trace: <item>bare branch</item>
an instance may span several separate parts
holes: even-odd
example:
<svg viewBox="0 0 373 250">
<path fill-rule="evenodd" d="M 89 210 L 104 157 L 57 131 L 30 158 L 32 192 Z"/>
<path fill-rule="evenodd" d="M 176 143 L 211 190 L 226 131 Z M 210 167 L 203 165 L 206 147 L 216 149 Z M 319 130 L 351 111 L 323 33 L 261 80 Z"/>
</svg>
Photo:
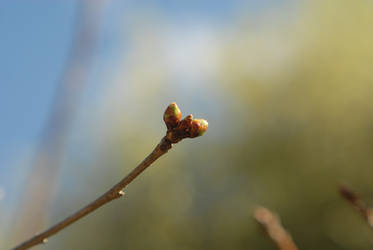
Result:
<svg viewBox="0 0 373 250">
<path fill-rule="evenodd" d="M 43 232 L 35 236 L 16 247 L 13 249 L 27 249 L 33 246 L 38 244 L 45 243 L 49 237 L 55 234 L 61 230 L 85 216 L 97 209 L 103 205 L 113 200 L 121 197 L 124 193 L 122 190 L 138 176 L 142 172 L 148 167 L 157 159 L 164 154 L 171 148 L 171 144 L 167 140 L 163 139 L 162 140 L 148 157 L 142 162 L 128 175 L 119 182 L 108 191 L 100 197 L 94 201 L 72 215 Z"/>
<path fill-rule="evenodd" d="M 267 234 L 277 246 L 281 250 L 299 250 L 293 241 L 291 236 L 283 227 L 278 217 L 271 212 L 271 211 L 264 207 L 259 207 L 254 210 L 253 215 L 255 219 L 265 230 Z"/>
<path fill-rule="evenodd" d="M 49 237 L 53 235 L 104 205 L 109 202 L 118 198 L 124 195 L 123 189 L 135 179 L 140 174 L 155 161 L 171 149 L 172 145 L 180 141 L 185 138 L 192 138 L 200 136 L 207 130 L 207 121 L 200 119 L 192 119 L 191 115 L 180 121 L 181 114 L 176 104 L 177 103 L 172 103 L 167 109 L 165 113 L 164 119 L 168 129 L 166 134 L 155 148 L 142 162 L 117 184 L 97 199 L 78 211 L 45 231 L 27 240 L 14 248 L 14 250 L 28 249 L 29 248 L 36 245 L 47 242 Z M 168 118 L 174 116 L 175 123 L 170 124 Z"/>
<path fill-rule="evenodd" d="M 340 185 L 339 190 L 339 192 L 343 198 L 347 201 L 361 214 L 363 218 L 372 229 L 373 227 L 373 209 L 366 206 L 365 202 L 361 199 L 359 195 L 350 189 L 348 186 L 344 185 Z"/>
</svg>

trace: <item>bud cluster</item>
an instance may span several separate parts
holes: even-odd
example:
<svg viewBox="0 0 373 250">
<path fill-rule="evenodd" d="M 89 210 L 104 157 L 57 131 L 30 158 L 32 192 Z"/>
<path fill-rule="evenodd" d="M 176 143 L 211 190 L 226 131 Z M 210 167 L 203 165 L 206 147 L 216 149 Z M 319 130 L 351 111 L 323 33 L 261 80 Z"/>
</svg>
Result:
<svg viewBox="0 0 373 250">
<path fill-rule="evenodd" d="M 193 119 L 193 116 L 191 115 L 186 116 L 185 118 L 181 120 L 181 112 L 176 103 L 174 102 L 167 107 L 163 118 L 168 129 L 166 138 L 172 143 L 175 143 L 179 141 L 184 138 L 194 138 L 203 135 L 206 131 L 208 127 L 208 122 L 203 119 Z"/>
</svg>

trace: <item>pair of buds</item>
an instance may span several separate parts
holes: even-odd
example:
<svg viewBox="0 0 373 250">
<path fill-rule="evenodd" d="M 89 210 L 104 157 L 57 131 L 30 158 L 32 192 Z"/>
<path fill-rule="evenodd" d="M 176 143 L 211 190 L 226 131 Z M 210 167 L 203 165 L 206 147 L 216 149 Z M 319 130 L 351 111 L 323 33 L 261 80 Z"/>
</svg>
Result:
<svg viewBox="0 0 373 250">
<path fill-rule="evenodd" d="M 168 137 L 172 143 L 174 143 L 184 138 L 194 138 L 203 135 L 206 131 L 208 127 L 208 122 L 203 119 L 193 119 L 193 116 L 191 115 L 186 116 L 185 118 L 181 120 L 181 112 L 176 103 L 172 102 L 167 108 L 164 113 L 163 118 L 168 130 Z"/>
</svg>

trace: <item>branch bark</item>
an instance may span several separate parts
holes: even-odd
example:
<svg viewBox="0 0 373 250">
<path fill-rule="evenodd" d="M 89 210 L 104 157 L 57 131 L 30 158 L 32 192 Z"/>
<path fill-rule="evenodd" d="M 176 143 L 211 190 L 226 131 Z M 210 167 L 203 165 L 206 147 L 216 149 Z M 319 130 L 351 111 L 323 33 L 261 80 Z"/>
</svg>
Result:
<svg viewBox="0 0 373 250">
<path fill-rule="evenodd" d="M 14 248 L 14 250 L 18 250 L 27 249 L 31 247 L 42 243 L 46 243 L 48 238 L 52 236 L 68 226 L 84 217 L 109 202 L 119 198 L 124 195 L 123 189 L 129 184 L 141 173 L 160 157 L 166 153 L 172 146 L 170 142 L 165 136 L 161 141 L 149 155 L 134 169 L 125 177 L 118 183 L 105 193 L 94 201 L 65 219 L 56 224 L 45 231 L 27 240 Z"/>
</svg>

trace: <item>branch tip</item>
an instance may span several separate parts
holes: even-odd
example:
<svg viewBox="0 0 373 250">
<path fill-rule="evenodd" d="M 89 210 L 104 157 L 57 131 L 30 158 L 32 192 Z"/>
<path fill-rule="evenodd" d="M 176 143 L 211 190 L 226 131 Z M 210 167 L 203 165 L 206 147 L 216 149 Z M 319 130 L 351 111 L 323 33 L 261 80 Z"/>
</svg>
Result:
<svg viewBox="0 0 373 250">
<path fill-rule="evenodd" d="M 181 120 L 180 121 L 181 116 L 181 112 L 176 103 L 171 103 L 167 108 L 164 114 L 164 119 L 167 129 L 166 138 L 173 144 L 177 143 L 181 140 L 185 138 L 193 138 L 201 136 L 207 131 L 208 126 L 208 122 L 203 119 L 194 119 L 192 113 Z"/>
</svg>

